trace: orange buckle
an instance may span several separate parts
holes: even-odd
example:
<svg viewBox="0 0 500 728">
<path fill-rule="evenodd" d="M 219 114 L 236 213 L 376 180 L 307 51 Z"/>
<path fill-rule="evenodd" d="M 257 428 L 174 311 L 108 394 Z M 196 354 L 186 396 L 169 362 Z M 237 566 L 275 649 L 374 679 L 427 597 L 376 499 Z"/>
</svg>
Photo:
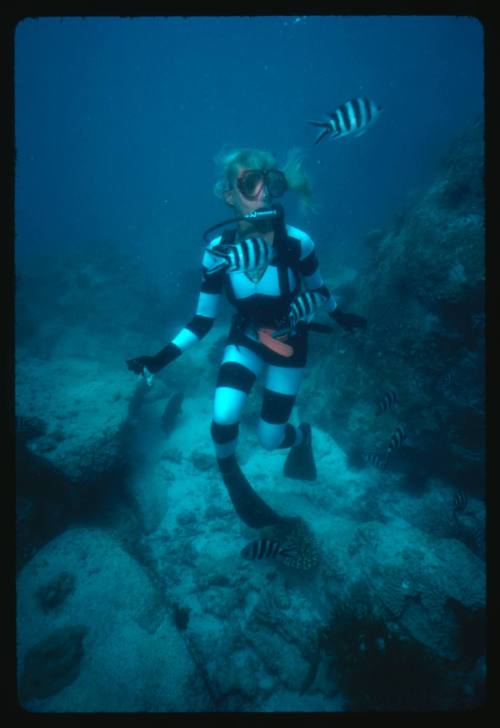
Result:
<svg viewBox="0 0 500 728">
<path fill-rule="evenodd" d="M 293 354 L 293 347 L 288 344 L 284 343 L 288 337 L 287 333 L 277 338 L 273 338 L 272 335 L 276 329 L 262 328 L 257 330 L 259 341 L 265 346 L 279 355 L 286 357 L 291 357 Z"/>
</svg>

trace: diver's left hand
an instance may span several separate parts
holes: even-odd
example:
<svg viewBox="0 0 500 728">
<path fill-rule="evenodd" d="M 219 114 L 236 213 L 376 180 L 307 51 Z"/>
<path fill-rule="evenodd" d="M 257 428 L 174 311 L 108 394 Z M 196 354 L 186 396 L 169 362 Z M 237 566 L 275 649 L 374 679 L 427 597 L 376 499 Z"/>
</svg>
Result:
<svg viewBox="0 0 500 728">
<path fill-rule="evenodd" d="M 327 314 L 338 323 L 343 330 L 353 333 L 356 328 L 367 330 L 367 319 L 356 314 L 343 312 L 338 307 L 333 311 Z"/>
</svg>

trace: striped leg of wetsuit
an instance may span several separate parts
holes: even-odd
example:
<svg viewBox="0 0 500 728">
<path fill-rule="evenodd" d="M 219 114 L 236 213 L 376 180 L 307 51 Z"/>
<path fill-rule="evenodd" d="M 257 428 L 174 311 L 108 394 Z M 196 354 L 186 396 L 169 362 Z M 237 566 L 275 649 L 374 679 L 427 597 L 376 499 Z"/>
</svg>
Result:
<svg viewBox="0 0 500 728">
<path fill-rule="evenodd" d="M 236 512 L 244 523 L 253 528 L 259 528 L 281 522 L 283 519 L 268 506 L 253 489 L 246 479 L 235 457 L 235 452 L 242 409 L 255 380 L 264 367 L 263 363 L 255 353 L 242 346 L 228 345 L 225 350 L 223 360 L 219 371 L 215 395 L 213 417 L 211 432 L 215 445 L 217 460 L 223 479 Z"/>
<path fill-rule="evenodd" d="M 218 375 L 214 401 L 212 426 L 211 432 L 215 447 L 217 458 L 224 458 L 234 454 L 236 447 L 241 414 L 249 393 L 256 379 L 263 369 L 263 363 L 255 353 L 244 347 L 230 344 L 225 349 Z"/>
<path fill-rule="evenodd" d="M 285 448 L 300 444 L 302 440 L 302 431 L 288 422 L 303 375 L 304 368 L 288 368 L 269 365 L 266 372 L 262 408 L 258 428 L 259 441 L 265 449 L 270 450 L 277 448 Z"/>
</svg>

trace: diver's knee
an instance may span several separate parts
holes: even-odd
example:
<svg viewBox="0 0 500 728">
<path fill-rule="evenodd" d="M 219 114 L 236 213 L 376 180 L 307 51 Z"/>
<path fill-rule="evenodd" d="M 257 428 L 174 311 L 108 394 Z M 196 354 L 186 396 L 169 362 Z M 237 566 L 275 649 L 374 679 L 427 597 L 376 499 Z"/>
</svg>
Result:
<svg viewBox="0 0 500 728">
<path fill-rule="evenodd" d="M 227 424 L 223 424 L 212 421 L 210 431 L 213 442 L 217 444 L 224 444 L 233 441 L 238 437 L 239 427 L 239 423 Z"/>
<path fill-rule="evenodd" d="M 258 439 L 260 444 L 265 450 L 270 451 L 279 448 L 280 445 L 283 439 L 284 431 L 284 426 L 270 425 L 261 421 L 258 428 Z"/>
</svg>

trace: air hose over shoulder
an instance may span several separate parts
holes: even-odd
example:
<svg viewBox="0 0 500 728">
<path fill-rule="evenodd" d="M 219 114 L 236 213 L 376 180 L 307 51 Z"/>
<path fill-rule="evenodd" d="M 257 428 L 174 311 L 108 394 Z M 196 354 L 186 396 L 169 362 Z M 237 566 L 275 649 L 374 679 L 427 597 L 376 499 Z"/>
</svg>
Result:
<svg viewBox="0 0 500 728">
<path fill-rule="evenodd" d="M 205 242 L 209 243 L 208 236 L 210 233 L 218 228 L 240 221 L 256 221 L 268 218 L 275 218 L 277 222 L 283 219 L 284 213 L 283 208 L 280 204 L 275 204 L 268 208 L 262 208 L 238 217 L 234 217 L 223 221 L 216 224 L 207 229 L 203 234 L 203 238 Z"/>
</svg>

